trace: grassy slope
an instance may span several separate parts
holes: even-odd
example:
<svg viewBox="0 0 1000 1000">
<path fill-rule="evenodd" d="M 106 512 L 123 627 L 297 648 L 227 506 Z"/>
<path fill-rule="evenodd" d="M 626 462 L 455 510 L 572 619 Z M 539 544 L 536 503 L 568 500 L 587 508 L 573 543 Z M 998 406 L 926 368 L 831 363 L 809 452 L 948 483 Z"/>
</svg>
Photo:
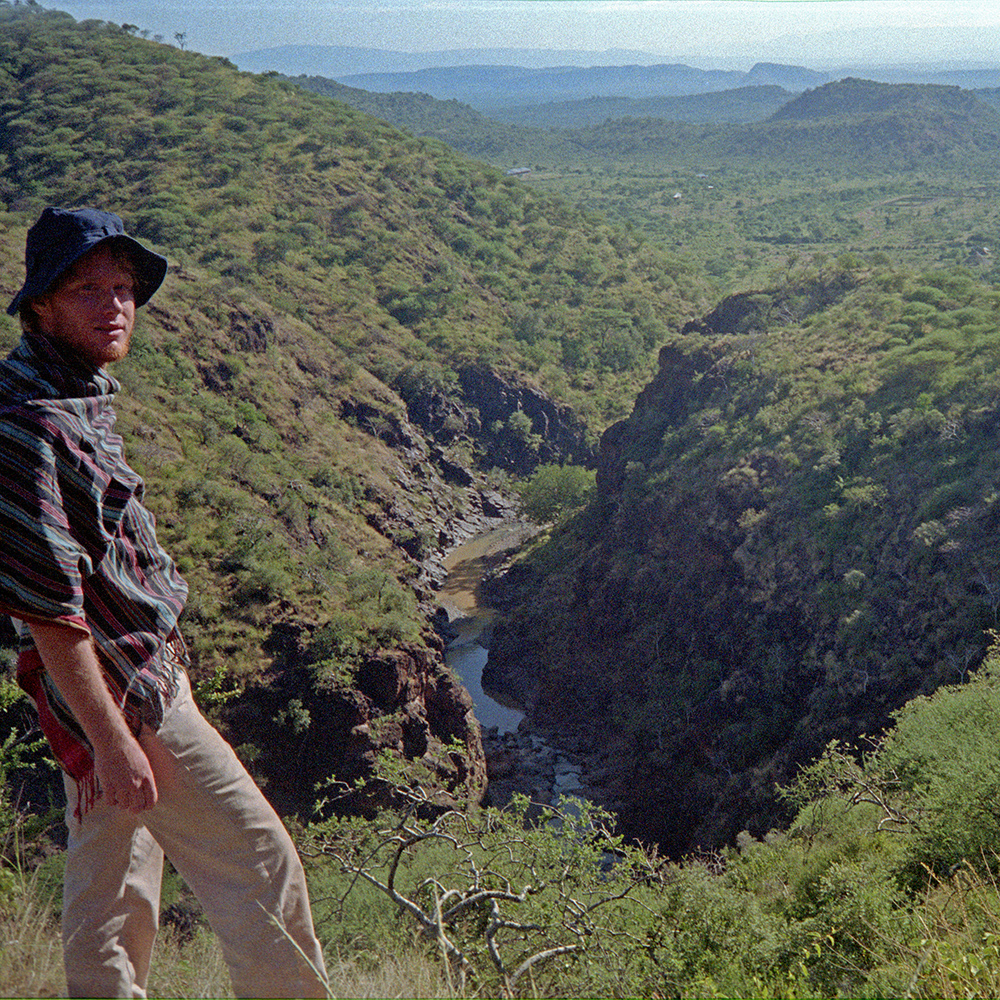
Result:
<svg viewBox="0 0 1000 1000">
<path fill-rule="evenodd" d="M 205 670 L 224 660 L 252 673 L 268 658 L 261 648 L 276 621 L 320 623 L 344 614 L 362 645 L 414 636 L 421 626 L 408 591 L 393 584 L 394 601 L 372 603 L 369 575 L 381 571 L 404 582 L 415 570 L 412 560 L 369 526 L 373 513 L 393 503 L 400 460 L 375 429 L 343 414 L 361 407 L 388 426 L 405 420 L 405 404 L 392 386 L 412 366 L 454 394 L 454 368 L 471 362 L 522 372 L 578 409 L 597 431 L 624 412 L 629 394 L 651 368 L 654 345 L 665 325 L 694 314 L 703 289 L 684 267 L 636 241 L 429 141 L 417 140 L 352 109 L 274 79 L 239 73 L 225 62 L 129 36 L 117 27 L 31 7 L 0 10 L 0 189 L 4 292 L 16 289 L 25 227 L 43 203 L 101 203 L 122 211 L 132 231 L 163 250 L 173 262 L 165 287 L 143 319 L 136 355 L 119 371 L 128 391 L 121 403 L 123 425 L 137 441 L 133 453 L 151 488 L 165 537 L 195 586 L 189 620 Z M 592 366 L 590 344 L 604 336 L 589 320 L 596 303 L 624 322 L 641 344 L 629 367 Z M 461 495 L 412 497 L 418 515 L 464 503 Z M 536 318 L 531 342 L 513 337 L 514 314 Z M 13 342 L 16 325 L 6 320 L 3 339 Z"/>
</svg>

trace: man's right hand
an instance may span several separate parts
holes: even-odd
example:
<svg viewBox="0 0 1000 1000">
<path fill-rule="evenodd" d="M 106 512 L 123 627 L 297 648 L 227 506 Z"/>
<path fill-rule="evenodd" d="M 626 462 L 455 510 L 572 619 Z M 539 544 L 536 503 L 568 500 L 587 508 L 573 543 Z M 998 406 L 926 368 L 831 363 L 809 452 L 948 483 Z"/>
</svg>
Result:
<svg viewBox="0 0 1000 1000">
<path fill-rule="evenodd" d="M 156 803 L 158 795 L 154 773 L 147 757 L 141 746 L 126 728 L 122 736 L 101 749 L 94 745 L 95 761 L 95 771 L 100 791 L 111 805 L 136 813 L 152 808 Z"/>
</svg>

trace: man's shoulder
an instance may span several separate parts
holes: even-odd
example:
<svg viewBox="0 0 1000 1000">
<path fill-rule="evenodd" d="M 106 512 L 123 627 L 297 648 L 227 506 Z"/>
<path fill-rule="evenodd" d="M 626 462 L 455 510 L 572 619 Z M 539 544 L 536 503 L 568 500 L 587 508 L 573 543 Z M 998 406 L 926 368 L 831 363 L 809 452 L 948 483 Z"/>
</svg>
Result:
<svg viewBox="0 0 1000 1000">
<path fill-rule="evenodd" d="M 20 424 L 37 424 L 41 427 L 79 419 L 82 415 L 80 400 L 60 397 L 66 395 L 51 375 L 49 368 L 23 339 L 6 358 L 0 360 L 0 421 L 5 420 Z"/>
<path fill-rule="evenodd" d="M 39 372 L 22 358 L 12 354 L 0 361 L 0 452 L 8 456 L 13 452 L 23 455 L 27 451 L 40 450 L 59 439 L 74 434 L 74 415 L 52 405 L 48 386 Z"/>
<path fill-rule="evenodd" d="M 27 344 L 22 340 L 7 356 L 0 361 L 0 406 L 4 409 L 21 406 L 26 402 L 46 395 L 46 381 L 43 376 L 41 369 Z"/>
</svg>

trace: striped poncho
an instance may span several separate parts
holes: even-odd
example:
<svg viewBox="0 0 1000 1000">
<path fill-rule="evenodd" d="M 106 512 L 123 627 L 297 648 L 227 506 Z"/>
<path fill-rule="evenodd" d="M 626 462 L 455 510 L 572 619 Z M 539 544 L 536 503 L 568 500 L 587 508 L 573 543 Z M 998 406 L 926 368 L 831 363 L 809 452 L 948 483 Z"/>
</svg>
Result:
<svg viewBox="0 0 1000 1000">
<path fill-rule="evenodd" d="M 156 542 L 154 516 L 142 505 L 143 481 L 124 461 L 121 437 L 114 432 L 113 397 L 120 387 L 112 377 L 85 364 L 48 338 L 27 334 L 0 367 L 0 610 L 12 616 L 20 637 L 18 680 L 38 708 L 40 723 L 61 765 L 79 784 L 88 782 L 93 793 L 93 761 L 89 743 L 42 664 L 26 626 L 31 622 L 62 623 L 92 635 L 108 687 L 135 733 L 144 722 L 158 729 L 166 706 L 177 689 L 179 665 L 163 652 L 187 597 L 187 588 L 169 557 Z"/>
</svg>

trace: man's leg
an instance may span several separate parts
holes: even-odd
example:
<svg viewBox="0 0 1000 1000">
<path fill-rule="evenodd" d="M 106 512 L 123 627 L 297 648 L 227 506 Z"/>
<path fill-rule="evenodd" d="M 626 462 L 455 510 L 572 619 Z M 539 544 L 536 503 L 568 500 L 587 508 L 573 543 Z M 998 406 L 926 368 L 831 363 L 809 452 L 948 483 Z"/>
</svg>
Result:
<svg viewBox="0 0 1000 1000">
<path fill-rule="evenodd" d="M 213 929 L 219 937 L 238 997 L 325 997 L 327 992 L 319 976 L 325 975 L 321 950 L 314 933 L 303 868 L 287 830 L 228 745 L 196 708 L 186 678 L 158 734 L 144 728 L 139 739 L 153 766 L 159 794 L 158 805 L 141 817 L 199 900 Z"/>
<path fill-rule="evenodd" d="M 99 797 L 79 820 L 74 814 L 77 807 L 77 784 L 66 778 L 68 832 L 62 922 L 68 993 L 70 997 L 144 997 L 158 922 L 163 851 L 137 817 L 113 807 Z"/>
</svg>

